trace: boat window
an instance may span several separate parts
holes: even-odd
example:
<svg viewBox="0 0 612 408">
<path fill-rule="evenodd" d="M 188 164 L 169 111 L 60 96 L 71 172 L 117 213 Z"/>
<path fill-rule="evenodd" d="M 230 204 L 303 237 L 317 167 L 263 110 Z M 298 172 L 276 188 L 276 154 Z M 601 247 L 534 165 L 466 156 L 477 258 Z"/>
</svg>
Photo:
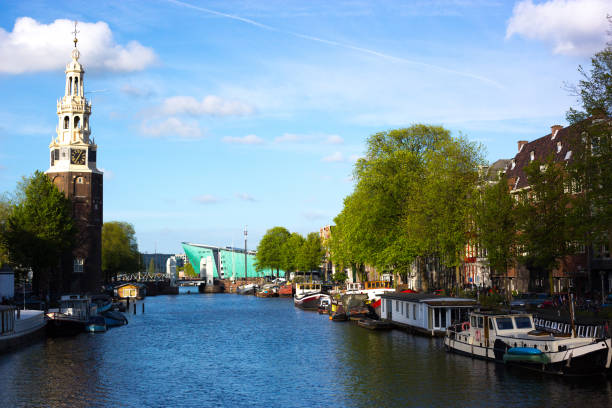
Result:
<svg viewBox="0 0 612 408">
<path fill-rule="evenodd" d="M 476 317 L 475 316 L 471 316 L 471 326 L 473 327 L 477 327 L 476 321 Z"/>
<path fill-rule="evenodd" d="M 484 318 L 481 316 L 479 316 L 478 319 L 478 328 L 483 328 L 484 326 Z"/>
<path fill-rule="evenodd" d="M 413 319 L 416 319 L 417 317 L 416 304 L 413 304 Z"/>
<path fill-rule="evenodd" d="M 401 302 L 401 314 L 405 313 L 404 312 L 404 304 L 405 303 Z"/>
<path fill-rule="evenodd" d="M 505 318 L 497 318 L 496 320 L 497 324 L 497 328 L 500 330 L 509 330 L 514 328 L 512 321 L 512 318 L 507 317 Z"/>
<path fill-rule="evenodd" d="M 493 323 L 492 319 L 490 319 L 488 320 L 489 324 L 489 329 L 492 330 L 494 329 Z"/>
<path fill-rule="evenodd" d="M 532 328 L 532 324 L 530 318 L 525 316 L 521 316 L 519 317 L 515 317 L 515 322 L 517 330 L 518 329 L 530 329 Z"/>
</svg>

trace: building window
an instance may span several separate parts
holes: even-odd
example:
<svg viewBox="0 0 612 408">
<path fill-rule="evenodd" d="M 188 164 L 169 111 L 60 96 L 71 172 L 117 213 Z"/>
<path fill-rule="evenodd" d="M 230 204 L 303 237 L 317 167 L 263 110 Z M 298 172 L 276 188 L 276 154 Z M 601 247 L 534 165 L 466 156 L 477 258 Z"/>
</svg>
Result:
<svg viewBox="0 0 612 408">
<path fill-rule="evenodd" d="M 69 129 L 69 116 L 65 116 L 64 119 L 64 129 Z"/>
<path fill-rule="evenodd" d="M 79 116 L 75 116 L 74 121 L 74 128 L 76 129 L 80 129 L 80 118 Z"/>
<path fill-rule="evenodd" d="M 83 177 L 77 177 L 76 182 L 79 184 L 83 184 L 84 180 L 83 181 Z"/>
<path fill-rule="evenodd" d="M 530 153 L 530 159 L 532 162 L 535 158 L 535 153 L 536 152 L 532 151 Z"/>
<path fill-rule="evenodd" d="M 73 272 L 76 273 L 83 273 L 84 259 L 80 258 L 75 258 L 74 261 L 73 268 Z"/>
<path fill-rule="evenodd" d="M 561 142 L 557 142 L 557 153 L 561 152 L 562 148 L 562 144 Z"/>
</svg>

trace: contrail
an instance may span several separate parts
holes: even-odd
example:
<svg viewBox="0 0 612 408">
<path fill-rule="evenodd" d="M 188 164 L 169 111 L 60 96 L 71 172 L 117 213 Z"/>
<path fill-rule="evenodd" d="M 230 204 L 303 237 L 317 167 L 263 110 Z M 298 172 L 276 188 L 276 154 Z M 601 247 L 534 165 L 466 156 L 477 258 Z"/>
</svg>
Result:
<svg viewBox="0 0 612 408">
<path fill-rule="evenodd" d="M 235 20 L 267 30 L 284 34 L 311 41 L 317 42 L 333 46 L 352 50 L 386 59 L 392 61 L 415 65 L 474 79 L 490 84 L 498 88 L 503 89 L 503 85 L 489 78 L 478 75 L 460 71 L 454 70 L 440 66 L 417 61 L 391 55 L 365 48 L 304 34 L 283 30 L 249 19 L 235 15 L 221 12 L 202 7 L 197 6 L 178 0 L 166 0 L 169 2 L 179 6 Z"/>
</svg>

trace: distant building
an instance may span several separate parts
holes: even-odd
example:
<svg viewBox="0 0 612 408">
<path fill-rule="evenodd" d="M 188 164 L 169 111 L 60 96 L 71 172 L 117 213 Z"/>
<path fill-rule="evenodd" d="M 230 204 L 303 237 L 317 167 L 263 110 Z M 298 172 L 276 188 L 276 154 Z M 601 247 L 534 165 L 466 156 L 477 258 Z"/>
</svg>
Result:
<svg viewBox="0 0 612 408">
<path fill-rule="evenodd" d="M 175 256 L 174 254 L 151 254 L 143 253 L 142 255 L 141 253 L 142 263 L 140 266 L 140 270 L 143 272 L 152 273 L 166 273 L 166 263 L 169 258 Z M 154 270 L 152 271 L 148 270 L 152 259 L 153 261 Z"/>
</svg>

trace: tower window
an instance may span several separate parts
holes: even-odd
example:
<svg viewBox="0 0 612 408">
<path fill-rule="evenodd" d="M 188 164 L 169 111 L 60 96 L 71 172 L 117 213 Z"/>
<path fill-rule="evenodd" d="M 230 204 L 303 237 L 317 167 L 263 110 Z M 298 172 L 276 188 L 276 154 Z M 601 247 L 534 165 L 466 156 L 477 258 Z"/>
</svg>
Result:
<svg viewBox="0 0 612 408">
<path fill-rule="evenodd" d="M 75 79 L 75 95 L 79 95 L 79 81 L 77 76 Z"/>
<path fill-rule="evenodd" d="M 75 258 L 73 264 L 73 272 L 76 273 L 83 273 L 84 259 L 80 258 Z"/>
<path fill-rule="evenodd" d="M 80 118 L 79 116 L 75 116 L 74 121 L 74 128 L 76 129 L 80 129 Z"/>
<path fill-rule="evenodd" d="M 69 116 L 65 116 L 64 119 L 64 129 L 69 129 Z"/>
<path fill-rule="evenodd" d="M 69 80 L 69 94 L 72 95 L 73 91 L 73 86 L 72 77 L 70 77 Z"/>
</svg>

